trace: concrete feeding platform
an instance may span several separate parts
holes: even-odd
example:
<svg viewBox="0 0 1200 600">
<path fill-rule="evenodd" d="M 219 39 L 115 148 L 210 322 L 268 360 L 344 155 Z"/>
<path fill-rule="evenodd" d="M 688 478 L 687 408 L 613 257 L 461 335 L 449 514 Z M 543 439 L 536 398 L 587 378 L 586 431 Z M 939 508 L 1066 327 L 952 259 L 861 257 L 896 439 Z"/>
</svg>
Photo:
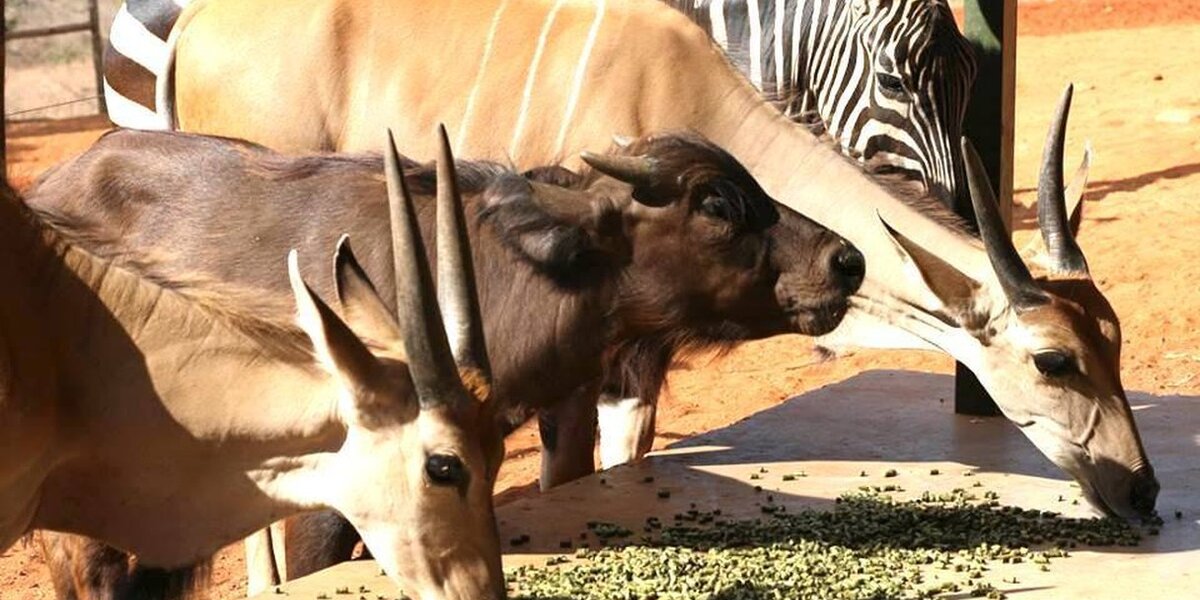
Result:
<svg viewBox="0 0 1200 600">
<path fill-rule="evenodd" d="M 896 371 L 872 371 L 787 401 L 725 428 L 679 442 L 639 464 L 621 467 L 497 508 L 506 567 L 539 563 L 562 552 L 562 543 L 598 545 L 593 534 L 581 539 L 589 521 L 612 522 L 640 533 L 646 518 L 655 515 L 668 524 L 676 513 L 720 508 L 725 518 L 759 518 L 767 496 L 789 508 L 831 506 L 837 496 L 865 485 L 900 485 L 899 498 L 974 486 L 997 493 L 1001 503 L 1083 517 L 1091 515 L 1076 486 L 1041 455 L 1016 428 L 1001 418 L 981 419 L 954 415 L 947 395 L 953 384 L 948 376 Z M 1077 549 L 1068 557 L 1054 560 L 1048 573 L 1031 564 L 996 564 L 986 579 L 1012 598 L 1200 598 L 1200 402 L 1200 398 L 1131 393 L 1131 401 L 1150 458 L 1163 485 L 1157 508 L 1165 520 L 1159 536 L 1145 536 L 1140 547 Z M 322 594 L 336 600 L 338 589 L 348 588 L 353 597 L 396 596 L 400 591 L 368 560 L 341 565 L 281 586 L 290 597 L 315 598 Z M 529 541 L 514 548 L 512 540 L 528 535 Z"/>
</svg>

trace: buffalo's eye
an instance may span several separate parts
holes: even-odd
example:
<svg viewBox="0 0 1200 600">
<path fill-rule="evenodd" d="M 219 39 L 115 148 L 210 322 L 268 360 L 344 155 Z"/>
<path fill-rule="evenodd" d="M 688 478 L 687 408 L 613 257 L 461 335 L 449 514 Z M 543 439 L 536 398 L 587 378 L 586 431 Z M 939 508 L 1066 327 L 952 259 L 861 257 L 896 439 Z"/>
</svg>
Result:
<svg viewBox="0 0 1200 600">
<path fill-rule="evenodd" d="M 1034 362 L 1037 369 L 1044 375 L 1050 377 L 1061 377 L 1075 373 L 1078 371 L 1077 361 L 1071 353 L 1060 350 L 1044 350 L 1034 354 Z"/>
<path fill-rule="evenodd" d="M 425 465 L 426 474 L 435 485 L 458 486 L 465 483 L 467 475 L 466 469 L 459 457 L 449 454 L 432 454 L 427 457 Z"/>
<path fill-rule="evenodd" d="M 707 195 L 701 203 L 700 208 L 703 213 L 712 217 L 728 221 L 731 221 L 733 217 L 733 208 L 731 202 L 722 196 L 716 195 Z"/>
<path fill-rule="evenodd" d="M 905 92 L 902 80 L 898 77 L 887 73 L 877 73 L 877 79 L 879 87 L 885 96 L 892 99 L 901 99 L 905 97 Z"/>
</svg>

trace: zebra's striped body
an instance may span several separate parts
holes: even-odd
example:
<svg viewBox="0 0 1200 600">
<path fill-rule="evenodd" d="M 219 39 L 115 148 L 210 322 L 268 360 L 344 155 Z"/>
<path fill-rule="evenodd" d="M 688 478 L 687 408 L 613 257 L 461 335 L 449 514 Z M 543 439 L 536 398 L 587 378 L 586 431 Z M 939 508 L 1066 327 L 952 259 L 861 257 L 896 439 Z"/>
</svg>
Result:
<svg viewBox="0 0 1200 600">
<path fill-rule="evenodd" d="M 104 93 L 110 119 L 120 126 L 139 129 L 169 129 L 169 122 L 160 109 L 159 86 L 167 74 L 170 60 L 170 34 L 182 10 L 192 0 L 126 0 L 119 9 L 114 18 L 104 57 Z"/>
<path fill-rule="evenodd" d="M 704 27 L 742 73 L 770 100 L 795 121 L 811 121 L 818 118 L 844 154 L 871 165 L 881 165 L 909 172 L 948 206 L 955 207 L 956 197 L 967 203 L 961 158 L 956 149 L 976 67 L 970 47 L 958 30 L 945 0 L 664 0 Z"/>
</svg>

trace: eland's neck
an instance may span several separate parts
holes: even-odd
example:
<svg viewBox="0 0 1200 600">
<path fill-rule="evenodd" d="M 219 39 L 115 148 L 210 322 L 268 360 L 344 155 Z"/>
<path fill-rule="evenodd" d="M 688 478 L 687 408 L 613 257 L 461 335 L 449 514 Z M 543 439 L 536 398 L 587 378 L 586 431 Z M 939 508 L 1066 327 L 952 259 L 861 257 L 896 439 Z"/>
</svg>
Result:
<svg viewBox="0 0 1200 600">
<path fill-rule="evenodd" d="M 966 361 L 962 329 L 944 319 L 942 303 L 934 296 L 916 268 L 897 247 L 881 221 L 988 289 L 997 289 L 995 277 L 982 246 L 972 238 L 942 224 L 894 196 L 854 164 L 761 100 L 751 87 L 733 77 L 726 77 L 720 95 L 725 101 L 714 107 L 700 132 L 726 148 L 744 164 L 773 198 L 841 235 L 856 246 L 866 256 L 866 279 L 858 295 L 868 302 L 856 302 L 856 307 L 905 332 L 909 342 L 886 338 L 876 327 L 860 328 L 863 334 L 839 341 L 857 345 L 895 347 L 939 347 Z M 850 315 L 847 330 L 862 315 Z"/>
<path fill-rule="evenodd" d="M 20 242 L 28 259 L 24 288 L 36 307 L 43 335 L 52 341 L 50 359 L 58 370 L 56 454 L 43 487 L 35 526 L 90 535 L 133 550 L 157 566 L 185 565 L 279 517 L 316 505 L 319 495 L 304 487 L 305 475 L 339 447 L 345 434 L 335 418 L 339 389 L 314 367 L 298 331 L 249 319 L 240 324 L 235 316 L 138 277 L 135 273 L 64 242 L 57 234 L 28 221 Z"/>
</svg>

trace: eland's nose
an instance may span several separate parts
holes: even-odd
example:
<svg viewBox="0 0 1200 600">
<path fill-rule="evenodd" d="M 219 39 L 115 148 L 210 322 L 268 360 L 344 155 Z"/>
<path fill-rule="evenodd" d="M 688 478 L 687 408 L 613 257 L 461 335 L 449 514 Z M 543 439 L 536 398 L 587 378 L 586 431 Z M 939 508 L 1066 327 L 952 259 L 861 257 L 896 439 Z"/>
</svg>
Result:
<svg viewBox="0 0 1200 600">
<path fill-rule="evenodd" d="M 838 276 L 846 293 L 852 293 L 858 290 L 865 275 L 865 260 L 862 254 L 853 246 L 844 243 L 842 247 L 833 255 L 831 268 Z"/>
<path fill-rule="evenodd" d="M 1152 468 L 1146 467 L 1134 472 L 1134 480 L 1130 490 L 1130 503 L 1133 509 L 1143 516 L 1150 516 L 1154 511 L 1160 487 Z"/>
</svg>

